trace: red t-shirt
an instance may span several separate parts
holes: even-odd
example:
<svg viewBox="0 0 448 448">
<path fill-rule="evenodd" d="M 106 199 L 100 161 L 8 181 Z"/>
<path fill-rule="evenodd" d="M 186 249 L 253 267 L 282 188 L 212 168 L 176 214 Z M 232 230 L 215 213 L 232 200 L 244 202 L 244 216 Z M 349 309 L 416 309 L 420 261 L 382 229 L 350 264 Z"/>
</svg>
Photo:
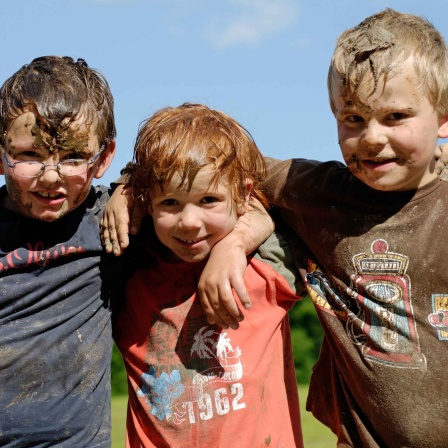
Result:
<svg viewBox="0 0 448 448">
<path fill-rule="evenodd" d="M 244 276 L 252 304 L 238 330 L 225 329 L 209 324 L 196 294 L 197 284 L 204 264 L 185 263 L 169 264 L 154 257 L 150 265 L 137 271 L 128 283 L 125 306 L 119 316 L 115 331 L 115 341 L 123 356 L 129 379 L 129 397 L 126 446 L 131 447 L 197 447 L 206 448 L 251 447 L 303 447 L 298 397 L 287 312 L 298 298 L 286 279 L 292 280 L 294 268 L 288 271 L 283 262 L 288 248 L 278 246 L 278 238 L 274 234 L 250 261 Z M 283 275 L 272 267 L 282 269 Z M 260 254 L 270 259 L 263 261 Z"/>
</svg>

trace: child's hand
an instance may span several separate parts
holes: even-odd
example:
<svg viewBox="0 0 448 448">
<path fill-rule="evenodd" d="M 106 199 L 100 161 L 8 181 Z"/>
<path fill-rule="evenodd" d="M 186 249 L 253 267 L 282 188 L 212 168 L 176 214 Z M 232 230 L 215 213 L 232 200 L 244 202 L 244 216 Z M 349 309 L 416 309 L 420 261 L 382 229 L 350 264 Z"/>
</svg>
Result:
<svg viewBox="0 0 448 448">
<path fill-rule="evenodd" d="M 198 288 L 200 300 L 208 319 L 209 323 L 215 323 L 224 328 L 230 327 L 234 329 L 238 328 L 240 321 L 244 318 L 240 309 L 232 292 L 232 288 L 239 297 L 241 302 L 245 308 L 250 308 L 250 302 L 244 282 L 244 275 L 247 264 L 246 251 L 243 245 L 233 245 L 226 238 L 215 245 L 212 250 L 208 261 L 202 273 L 199 283 Z"/>
<path fill-rule="evenodd" d="M 436 160 L 436 172 L 440 175 L 440 179 L 444 181 L 448 181 L 448 144 L 442 144 L 436 148 L 435 154 Z"/>
<path fill-rule="evenodd" d="M 251 305 L 244 281 L 244 275 L 247 264 L 246 256 L 260 246 L 274 230 L 274 224 L 269 214 L 257 200 L 252 198 L 246 214 L 240 216 L 234 230 L 214 246 L 210 254 L 208 262 L 203 271 L 198 285 L 199 297 L 209 322 L 217 324 L 225 328 L 230 327 L 236 329 L 244 318 L 235 297 L 236 295 L 244 309 L 249 309 Z"/>
<path fill-rule="evenodd" d="M 123 251 L 129 244 L 129 233 L 134 234 L 138 233 L 142 220 L 146 213 L 140 201 L 135 199 L 133 195 L 133 188 L 123 185 L 119 185 L 114 192 L 106 205 L 100 226 L 101 230 L 101 240 L 106 252 L 121 255 Z"/>
</svg>

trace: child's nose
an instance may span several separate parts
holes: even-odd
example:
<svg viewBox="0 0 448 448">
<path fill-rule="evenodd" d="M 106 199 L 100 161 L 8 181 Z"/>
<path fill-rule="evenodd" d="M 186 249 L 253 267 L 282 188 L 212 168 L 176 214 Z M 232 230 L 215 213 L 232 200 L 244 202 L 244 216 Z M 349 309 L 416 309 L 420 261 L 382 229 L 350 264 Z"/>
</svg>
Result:
<svg viewBox="0 0 448 448">
<path fill-rule="evenodd" d="M 370 146 L 384 145 L 388 142 L 387 136 L 385 132 L 385 128 L 382 124 L 375 120 L 372 120 L 367 123 L 363 132 L 363 139 L 364 143 Z"/>
<path fill-rule="evenodd" d="M 39 176 L 39 180 L 46 183 L 51 184 L 59 182 L 61 177 L 56 165 L 46 165 L 44 170 L 42 174 Z"/>
<path fill-rule="evenodd" d="M 198 209 L 192 205 L 188 204 L 182 210 L 179 223 L 179 227 L 186 228 L 197 228 L 201 226 L 201 222 Z"/>
</svg>

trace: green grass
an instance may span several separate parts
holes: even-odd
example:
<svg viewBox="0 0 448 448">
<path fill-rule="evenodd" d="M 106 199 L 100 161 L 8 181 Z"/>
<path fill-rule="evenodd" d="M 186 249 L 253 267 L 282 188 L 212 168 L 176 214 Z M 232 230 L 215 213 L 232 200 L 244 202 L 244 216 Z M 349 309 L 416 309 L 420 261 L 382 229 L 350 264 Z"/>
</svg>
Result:
<svg viewBox="0 0 448 448">
<path fill-rule="evenodd" d="M 127 396 L 113 396 L 112 399 L 112 448 L 123 448 L 125 445 L 126 417 L 127 405 Z"/>
<path fill-rule="evenodd" d="M 302 428 L 305 448 L 327 448 L 336 447 L 336 437 L 332 432 L 332 431 L 315 419 L 311 413 L 306 411 L 305 408 L 306 400 L 308 392 L 308 386 L 304 385 L 299 385 L 298 388 L 300 401 Z"/>
<path fill-rule="evenodd" d="M 318 421 L 308 412 L 305 409 L 306 398 L 308 390 L 307 386 L 299 385 L 298 387 L 301 407 L 302 427 L 304 438 L 304 444 L 305 448 L 330 448 L 336 446 L 336 438 L 332 432 Z M 125 430 L 126 420 L 127 396 L 114 396 L 112 399 L 112 448 L 123 448 L 125 445 Z"/>
</svg>

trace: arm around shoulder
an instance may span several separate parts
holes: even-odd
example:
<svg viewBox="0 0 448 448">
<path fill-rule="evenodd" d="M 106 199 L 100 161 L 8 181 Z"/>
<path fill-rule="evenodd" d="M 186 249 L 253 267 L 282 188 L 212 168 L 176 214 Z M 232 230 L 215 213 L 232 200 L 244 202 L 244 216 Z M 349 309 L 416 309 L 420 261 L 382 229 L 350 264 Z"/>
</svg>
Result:
<svg viewBox="0 0 448 448">
<path fill-rule="evenodd" d="M 245 308 L 250 308 L 250 302 L 244 282 L 244 275 L 247 264 L 247 255 L 251 253 L 267 239 L 274 229 L 274 225 L 269 213 L 259 204 L 251 207 L 249 211 L 240 217 L 234 230 L 213 247 L 208 261 L 203 271 L 198 288 L 200 299 L 205 312 L 210 323 L 215 323 L 225 328 L 238 328 L 238 322 L 242 320 L 243 316 L 234 297 L 232 288 Z"/>
</svg>

